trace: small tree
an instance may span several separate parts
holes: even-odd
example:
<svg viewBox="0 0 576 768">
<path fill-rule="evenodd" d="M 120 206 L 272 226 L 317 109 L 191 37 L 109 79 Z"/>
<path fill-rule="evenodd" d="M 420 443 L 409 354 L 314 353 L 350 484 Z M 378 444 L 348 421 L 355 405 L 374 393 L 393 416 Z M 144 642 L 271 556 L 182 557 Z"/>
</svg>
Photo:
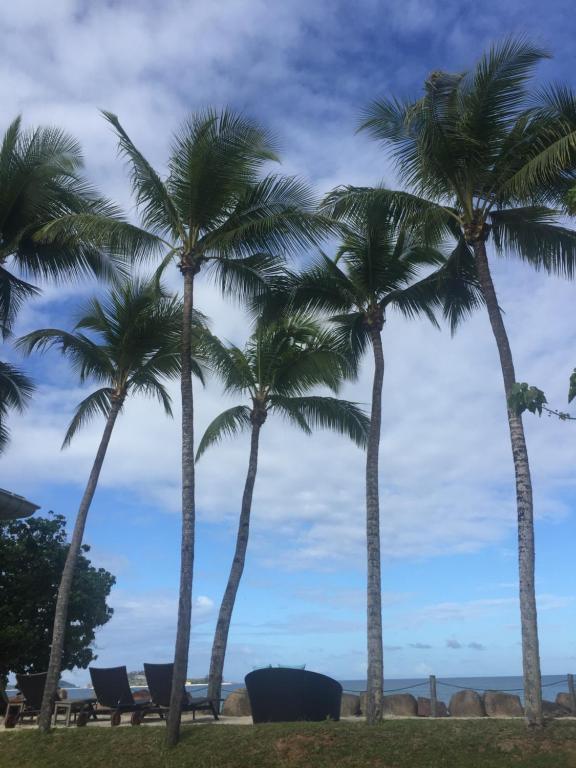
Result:
<svg viewBox="0 0 576 768">
<path fill-rule="evenodd" d="M 5 684 L 9 672 L 39 672 L 47 670 L 50 653 L 49 641 L 57 599 L 58 586 L 69 549 L 65 528 L 66 518 L 61 515 L 54 515 L 49 518 L 33 517 L 26 520 L 0 523 L 0 686 Z M 71 588 L 61 669 L 84 668 L 97 657 L 92 647 L 96 629 L 108 622 L 114 612 L 105 602 L 116 580 L 106 569 L 93 567 L 86 556 L 90 550 L 89 545 L 83 545 L 79 553 Z"/>
<path fill-rule="evenodd" d="M 158 398 L 167 414 L 171 416 L 171 402 L 163 381 L 177 376 L 180 370 L 179 346 L 182 318 L 180 302 L 165 295 L 156 281 L 149 283 L 135 280 L 113 290 L 105 301 L 94 299 L 85 309 L 73 332 L 51 329 L 38 330 L 20 339 L 18 345 L 27 352 L 55 347 L 68 357 L 82 381 L 90 379 L 102 385 L 80 403 L 66 433 L 64 446 L 68 445 L 78 430 L 97 415 L 105 416 L 105 427 L 79 508 L 70 547 L 62 574 L 55 613 L 48 675 L 39 720 L 40 730 L 47 731 L 50 726 L 53 699 L 60 675 L 71 587 L 88 513 L 96 488 L 114 426 L 127 398 L 138 393 Z M 191 359 L 188 364 L 200 375 L 199 367 Z"/>
<path fill-rule="evenodd" d="M 220 700 L 225 655 L 233 609 L 245 563 L 248 541 L 253 492 L 257 470 L 260 432 L 269 414 L 278 414 L 309 435 L 314 427 L 328 428 L 350 437 L 358 446 L 365 447 L 369 421 L 357 404 L 331 397 L 305 394 L 317 386 L 327 386 L 336 392 L 344 377 L 350 376 L 353 372 L 339 339 L 333 332 L 322 330 L 318 323 L 304 316 L 294 316 L 269 324 L 260 324 L 243 350 L 233 345 L 225 346 L 216 337 L 208 337 L 205 343 L 205 359 L 222 381 L 226 392 L 247 396 L 251 405 L 238 405 L 223 412 L 209 425 L 198 447 L 197 458 L 225 436 L 232 436 L 244 430 L 250 430 L 250 455 L 242 500 L 234 558 L 219 612 L 210 662 L 208 696 Z"/>
</svg>

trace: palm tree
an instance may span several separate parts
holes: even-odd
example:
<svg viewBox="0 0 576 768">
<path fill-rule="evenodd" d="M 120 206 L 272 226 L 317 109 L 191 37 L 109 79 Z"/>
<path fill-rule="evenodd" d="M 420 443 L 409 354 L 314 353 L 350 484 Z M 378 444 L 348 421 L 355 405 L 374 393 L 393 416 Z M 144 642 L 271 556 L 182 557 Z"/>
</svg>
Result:
<svg viewBox="0 0 576 768">
<path fill-rule="evenodd" d="M 174 263 L 183 276 L 183 316 L 181 350 L 182 446 L 182 531 L 179 603 L 171 702 L 167 725 L 167 744 L 174 745 L 179 738 L 181 691 L 186 679 L 190 634 L 195 522 L 194 425 L 193 393 L 189 364 L 191 357 L 190 323 L 194 304 L 194 287 L 197 274 L 202 271 L 217 280 L 223 291 L 240 299 L 262 292 L 268 278 L 277 270 L 280 253 L 314 244 L 319 234 L 330 227 L 316 215 L 313 197 L 306 185 L 297 179 L 260 174 L 265 163 L 276 158 L 273 140 L 258 124 L 226 110 L 219 113 L 210 110 L 194 114 L 174 136 L 168 163 L 168 176 L 163 180 L 133 143 L 114 114 L 104 113 L 117 131 L 121 151 L 128 159 L 132 183 L 144 230 L 164 245 L 165 253 L 160 269 Z"/>
<path fill-rule="evenodd" d="M 367 723 L 374 724 L 383 717 L 383 650 L 382 627 L 379 483 L 379 454 L 384 361 L 382 334 L 388 310 L 396 310 L 408 318 L 424 316 L 437 326 L 433 309 L 440 308 L 453 324 L 475 305 L 478 299 L 473 281 L 468 279 L 469 267 L 466 251 L 459 247 L 447 258 L 436 248 L 422 245 L 422 235 L 417 229 L 409 230 L 398 226 L 396 208 L 388 205 L 385 190 L 373 190 L 370 194 L 365 191 L 360 202 L 342 211 L 333 204 L 332 195 L 327 198 L 326 207 L 341 220 L 343 237 L 334 260 L 324 255 L 309 269 L 285 282 L 292 283 L 292 306 L 329 313 L 342 342 L 349 347 L 352 358 L 357 363 L 370 347 L 374 360 L 371 411 L 366 461 L 367 604 Z"/>
<path fill-rule="evenodd" d="M 40 730 L 47 731 L 50 726 L 53 700 L 60 676 L 68 606 L 77 558 L 80 551 L 87 517 L 116 421 L 129 395 L 142 394 L 158 398 L 167 414 L 171 415 L 171 400 L 162 380 L 175 377 L 180 371 L 179 341 L 181 330 L 181 303 L 165 294 L 156 280 L 149 283 L 136 280 L 119 285 L 105 300 L 94 299 L 86 306 L 72 332 L 54 329 L 37 330 L 21 338 L 16 345 L 27 352 L 56 348 L 69 359 L 81 382 L 91 380 L 99 384 L 78 406 L 66 433 L 63 448 L 70 443 L 77 431 L 97 415 L 105 416 L 105 426 L 77 515 L 71 542 L 66 559 L 58 592 L 47 681 L 39 721 Z M 190 365 L 197 374 L 202 375 L 196 363 L 191 360 Z"/>
<path fill-rule="evenodd" d="M 108 278 L 119 268 L 118 254 L 101 243 L 97 246 L 81 238 L 70 224 L 67 231 L 49 236 L 44 228 L 65 218 L 70 222 L 79 215 L 99 215 L 120 221 L 118 211 L 94 192 L 81 176 L 83 161 L 79 143 L 58 128 L 42 127 L 30 130 L 22 130 L 21 118 L 17 117 L 6 130 L 0 143 L 0 340 L 10 337 L 18 311 L 25 300 L 39 294 L 40 290 L 22 277 L 30 275 L 39 279 L 68 280 L 89 275 Z M 5 422 L 8 409 L 24 410 L 34 388 L 26 375 L 8 363 L 2 362 L 0 368 L 0 453 L 9 441 Z"/>
<path fill-rule="evenodd" d="M 16 367 L 9 363 L 0 361 L 0 455 L 5 448 L 9 440 L 9 431 L 5 423 L 7 415 L 10 410 L 15 410 L 22 412 L 31 396 L 34 389 L 32 381 Z"/>
<path fill-rule="evenodd" d="M 247 395 L 251 404 L 232 407 L 216 417 L 208 427 L 198 447 L 197 459 L 211 446 L 226 436 L 235 435 L 243 430 L 250 430 L 251 437 L 248 467 L 242 500 L 234 558 L 219 612 L 212 649 L 209 676 L 208 698 L 220 699 L 227 640 L 235 601 L 244 567 L 248 542 L 252 499 L 257 470 L 260 432 L 269 414 L 278 414 L 310 435 L 314 426 L 329 428 L 348 436 L 360 447 L 365 446 L 369 420 L 356 404 L 338 398 L 305 394 L 318 385 L 324 385 L 336 392 L 343 378 L 354 374 L 343 354 L 340 342 L 333 333 L 322 329 L 318 323 L 304 316 L 297 315 L 269 324 L 260 323 L 243 350 L 233 345 L 226 346 L 214 337 L 209 337 L 203 349 L 207 363 L 223 381 L 226 392 Z"/>
<path fill-rule="evenodd" d="M 573 276 L 576 262 L 576 233 L 561 224 L 559 218 L 576 176 L 576 98 L 566 88 L 543 89 L 534 94 L 528 86 L 535 67 L 548 54 L 524 39 L 509 39 L 487 51 L 472 71 L 456 75 L 434 71 L 426 81 L 424 95 L 419 100 L 405 103 L 392 99 L 381 99 L 369 107 L 361 127 L 389 147 L 397 163 L 400 178 L 409 192 L 387 194 L 391 205 L 397 204 L 408 215 L 426 223 L 429 230 L 464 238 L 473 256 L 475 269 L 499 353 L 507 405 L 516 378 L 512 354 L 490 270 L 487 247 L 490 241 L 496 255 L 516 255 L 538 269 Z M 506 407 L 515 470 L 518 526 L 520 598 L 526 719 L 536 726 L 542 723 L 541 686 L 535 591 L 535 561 L 532 486 L 522 419 L 514 408 Z M 352 209 L 364 193 L 348 189 L 335 204 Z"/>
<path fill-rule="evenodd" d="M 118 270 L 119 243 L 109 240 L 107 249 L 102 239 L 97 243 L 79 235 L 76 225 L 87 217 L 108 218 L 117 224 L 127 226 L 116 208 L 102 198 L 90 187 L 82 176 L 83 160 L 78 142 L 61 130 L 51 127 L 23 130 L 19 116 L 10 125 L 4 134 L 0 148 L 0 337 L 6 338 L 10 333 L 17 313 L 23 301 L 38 294 L 39 289 L 21 277 L 27 275 L 42 279 L 68 280 L 92 275 L 108 278 Z"/>
</svg>

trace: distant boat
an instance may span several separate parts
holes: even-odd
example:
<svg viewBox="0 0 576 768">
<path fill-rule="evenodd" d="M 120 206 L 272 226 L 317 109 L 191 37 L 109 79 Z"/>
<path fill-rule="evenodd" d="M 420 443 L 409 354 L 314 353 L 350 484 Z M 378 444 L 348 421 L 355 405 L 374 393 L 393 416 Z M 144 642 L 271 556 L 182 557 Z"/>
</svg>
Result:
<svg viewBox="0 0 576 768">
<path fill-rule="evenodd" d="M 252 668 L 254 671 L 260 669 L 272 668 L 293 669 L 299 669 L 303 670 L 306 668 L 306 664 L 299 665 L 289 664 L 274 664 L 276 665 L 268 664 L 270 665 L 258 666 Z"/>
</svg>

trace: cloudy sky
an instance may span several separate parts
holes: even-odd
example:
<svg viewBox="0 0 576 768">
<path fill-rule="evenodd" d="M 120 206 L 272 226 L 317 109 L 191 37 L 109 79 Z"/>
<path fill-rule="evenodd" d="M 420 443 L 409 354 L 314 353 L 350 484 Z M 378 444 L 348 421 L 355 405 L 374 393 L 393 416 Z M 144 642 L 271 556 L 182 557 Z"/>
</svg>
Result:
<svg viewBox="0 0 576 768">
<path fill-rule="evenodd" d="M 382 149 L 354 132 L 360 109 L 379 94 L 417 95 L 428 72 L 438 69 L 463 70 L 493 41 L 509 33 L 525 33 L 555 52 L 537 74 L 542 80 L 569 79 L 574 70 L 573 39 L 564 25 L 572 10 L 569 0 L 551 0 L 545 10 L 534 0 L 494 4 L 479 15 L 476 4 L 462 0 L 315 0 L 138 1 L 22 0 L 0 6 L 2 129 L 21 111 L 26 124 L 56 123 L 82 140 L 89 177 L 134 216 L 127 179 L 111 131 L 97 110 L 113 110 L 149 158 L 163 171 L 171 132 L 196 107 L 229 105 L 258 117 L 281 136 L 284 171 L 307 177 L 321 194 L 339 183 L 396 183 Z M 497 355 L 486 318 L 479 313 L 452 340 L 448 331 L 390 316 L 384 330 L 386 368 L 381 459 L 381 495 L 386 672 L 387 676 L 518 674 L 521 669 L 517 591 L 513 473 Z M 225 677 L 238 681 L 255 665 L 300 662 L 344 680 L 365 674 L 363 454 L 345 440 L 322 432 L 309 438 L 270 418 L 263 431 L 249 555 L 230 638 Z M 140 668 L 143 661 L 170 660 L 173 646 L 178 576 L 179 427 L 148 401 L 132 400 L 117 425 L 85 535 L 94 562 L 110 569 L 118 578 L 111 599 L 116 615 L 97 636 L 98 662 Z M 535 489 L 542 666 L 545 673 L 563 674 L 575 666 L 574 576 L 576 427 L 551 418 L 526 418 Z M 0 462 L 0 484 L 73 520 L 103 424 L 95 422 L 64 453 L 58 449 L 74 406 L 85 395 L 64 362 L 51 355 L 24 363 L 40 385 L 28 414 L 12 421 L 13 445 Z M 516 359 L 518 379 L 543 387 L 552 403 L 565 409 L 569 374 L 576 364 L 573 284 L 532 273 L 516 262 L 493 262 L 494 275 Z M 198 466 L 198 522 L 190 675 L 206 674 L 215 618 L 230 563 L 249 446 L 242 437 L 209 452 Z M 70 326 L 75 305 L 99 288 L 90 285 L 50 287 L 21 313 L 18 332 L 49 326 Z M 197 300 L 221 336 L 241 343 L 249 331 L 241 309 L 222 302 L 213 286 L 202 281 Z M 197 391 L 198 434 L 228 404 L 214 380 Z M 360 381 L 343 393 L 364 404 L 370 399 L 371 364 L 367 359 Z"/>
</svg>

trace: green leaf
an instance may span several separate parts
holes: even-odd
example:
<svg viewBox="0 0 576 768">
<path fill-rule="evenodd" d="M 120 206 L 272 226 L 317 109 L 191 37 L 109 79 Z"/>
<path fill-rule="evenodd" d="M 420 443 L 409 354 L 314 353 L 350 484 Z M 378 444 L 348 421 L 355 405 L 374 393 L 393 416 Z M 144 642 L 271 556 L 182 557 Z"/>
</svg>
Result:
<svg viewBox="0 0 576 768">
<path fill-rule="evenodd" d="M 535 386 L 531 386 L 526 383 L 515 383 L 512 387 L 508 399 L 508 407 L 518 415 L 521 415 L 526 410 L 534 414 L 538 413 L 541 417 L 543 407 L 547 402 L 544 392 Z"/>
<path fill-rule="evenodd" d="M 219 442 L 225 437 L 235 436 L 251 426 L 250 411 L 250 407 L 241 405 L 230 408 L 223 412 L 213 420 L 207 428 L 199 444 L 196 455 L 197 462 L 200 458 L 209 447 Z"/>
<path fill-rule="evenodd" d="M 568 401 L 570 404 L 576 396 L 576 369 L 574 369 L 570 377 L 569 386 Z"/>
</svg>

